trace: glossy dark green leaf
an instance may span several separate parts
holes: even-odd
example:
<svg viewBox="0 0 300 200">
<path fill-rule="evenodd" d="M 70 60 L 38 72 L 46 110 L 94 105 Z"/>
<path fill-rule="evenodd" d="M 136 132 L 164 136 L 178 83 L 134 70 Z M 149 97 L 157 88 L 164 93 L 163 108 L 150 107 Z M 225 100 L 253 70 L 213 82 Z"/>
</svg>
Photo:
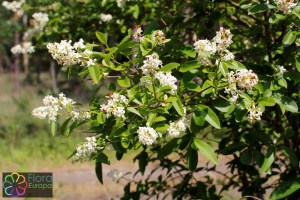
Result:
<svg viewBox="0 0 300 200">
<path fill-rule="evenodd" d="M 193 69 L 200 68 L 200 66 L 197 60 L 192 60 L 194 61 L 189 61 L 181 65 L 180 69 L 178 70 L 181 72 L 185 72 L 189 71 Z"/>
<path fill-rule="evenodd" d="M 189 170 L 193 171 L 197 168 L 198 160 L 198 154 L 197 150 L 193 149 L 194 148 L 189 148 L 187 152 L 187 162 Z"/>
<path fill-rule="evenodd" d="M 219 119 L 217 115 L 216 115 L 214 111 L 207 106 L 203 105 L 199 105 L 198 108 L 198 109 L 201 113 L 207 122 L 213 126 L 214 127 L 218 129 L 220 129 L 221 128 Z"/>
<path fill-rule="evenodd" d="M 285 46 L 289 46 L 290 45 L 296 40 L 296 36 L 292 30 L 289 30 L 284 37 L 282 42 Z"/>
<path fill-rule="evenodd" d="M 204 142 L 204 141 L 194 138 L 194 143 L 197 148 L 203 153 L 205 157 L 209 159 L 212 163 L 216 165 L 218 164 L 218 160 L 217 156 L 211 146 Z"/>
<path fill-rule="evenodd" d="M 102 163 L 100 162 L 96 162 L 95 169 L 96 175 L 100 183 L 103 184 L 103 180 L 102 169 Z"/>
<path fill-rule="evenodd" d="M 287 197 L 295 192 L 300 189 L 300 180 L 292 180 L 290 181 L 284 181 L 278 186 L 273 190 L 270 196 L 270 200 L 273 200 L 282 199 L 286 197 Z"/>
<path fill-rule="evenodd" d="M 184 116 L 184 109 L 182 104 L 179 98 L 176 98 L 176 100 L 172 101 L 172 104 L 175 109 L 179 115 Z"/>
<path fill-rule="evenodd" d="M 260 169 L 261 169 L 262 172 L 267 172 L 273 163 L 275 159 L 275 151 L 273 147 L 269 147 L 269 148 L 265 157 L 263 164 Z"/>
</svg>

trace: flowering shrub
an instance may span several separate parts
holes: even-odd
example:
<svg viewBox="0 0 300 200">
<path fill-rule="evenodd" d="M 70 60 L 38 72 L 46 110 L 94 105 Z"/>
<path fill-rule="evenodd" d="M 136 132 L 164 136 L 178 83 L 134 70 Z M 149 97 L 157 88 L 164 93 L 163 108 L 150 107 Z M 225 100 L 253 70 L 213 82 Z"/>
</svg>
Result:
<svg viewBox="0 0 300 200">
<path fill-rule="evenodd" d="M 156 1 L 144 0 L 143 2 L 106 0 L 101 3 L 101 12 L 97 17 L 97 23 L 103 27 L 102 32 L 96 32 L 97 42 L 89 43 L 90 35 L 86 32 L 87 38 L 78 39 L 78 35 L 74 36 L 75 43 L 65 38 L 61 41 L 49 42 L 47 48 L 52 57 L 69 73 L 76 72 L 87 81 L 92 80 L 96 87 L 109 89 L 107 94 L 101 95 L 97 89 L 90 102 L 89 110 L 80 108 L 74 101 L 61 94 L 58 98 L 49 96 L 44 99 L 44 106 L 33 110 L 33 116 L 43 119 L 48 118 L 54 135 L 58 122 L 57 117 L 64 114 L 69 117 L 60 127 L 67 136 L 75 129 L 85 123 L 91 135 L 85 142 L 79 145 L 72 156 L 73 162 L 95 160 L 97 177 L 102 184 L 102 164 L 109 164 L 110 159 L 105 153 L 105 149 L 111 148 L 119 161 L 130 150 L 135 150 L 138 155 L 133 159 L 139 163 L 139 173 L 144 174 L 149 163 L 156 163 L 154 171 L 160 170 L 162 176 L 151 176 L 141 180 L 134 179 L 124 187 L 124 199 L 138 199 L 143 196 L 162 198 L 169 195 L 176 199 L 186 198 L 197 199 L 220 199 L 226 190 L 238 189 L 242 197 L 265 198 L 268 189 L 272 190 L 270 199 L 294 199 L 298 197 L 300 188 L 299 167 L 300 140 L 299 135 L 300 123 L 298 110 L 300 73 L 299 44 L 300 8 L 296 2 L 291 0 L 257 1 L 195 1 Z M 222 172 L 218 167 L 224 154 L 229 160 Z M 210 175 L 212 173 L 221 176 L 222 185 L 217 188 L 215 184 L 218 178 Z M 204 165 L 198 161 L 199 156 L 205 156 L 210 162 Z M 47 18 L 33 24 L 38 27 L 44 25 Z M 120 30 L 113 31 L 112 23 L 119 23 Z M 122 180 L 126 174 L 116 174 L 118 181 Z M 200 178 L 198 172 L 205 172 L 207 176 Z M 98 8 L 91 3 L 91 13 Z M 133 19 L 142 23 L 141 25 L 133 25 Z M 112 6 L 119 12 L 113 11 Z"/>
</svg>

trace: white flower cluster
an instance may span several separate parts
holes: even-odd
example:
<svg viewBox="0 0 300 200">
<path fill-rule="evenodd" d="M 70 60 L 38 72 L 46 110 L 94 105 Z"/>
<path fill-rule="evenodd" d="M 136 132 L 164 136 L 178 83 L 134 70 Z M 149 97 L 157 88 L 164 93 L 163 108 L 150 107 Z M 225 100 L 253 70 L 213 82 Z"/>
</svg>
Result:
<svg viewBox="0 0 300 200">
<path fill-rule="evenodd" d="M 253 106 L 249 108 L 248 111 L 249 113 L 248 118 L 251 123 L 253 123 L 257 121 L 261 120 L 262 112 L 260 109 L 261 108 L 259 108 L 254 105 L 251 105 Z"/>
<path fill-rule="evenodd" d="M 155 45 L 161 45 L 165 44 L 166 40 L 166 38 L 164 32 L 160 30 L 153 32 L 152 37 L 152 43 Z"/>
<path fill-rule="evenodd" d="M 177 90 L 177 84 L 176 86 L 177 79 L 173 76 L 172 76 L 170 72 L 165 73 L 161 72 L 158 72 L 155 74 L 155 78 L 159 80 L 160 84 L 162 87 L 167 86 L 171 87 L 172 89 L 172 91 Z"/>
<path fill-rule="evenodd" d="M 133 36 L 141 42 L 144 40 L 143 31 L 141 27 L 136 25 L 136 29 L 133 35 Z"/>
<path fill-rule="evenodd" d="M 161 61 L 156 53 L 154 53 L 145 57 L 148 59 L 143 61 L 144 64 L 141 66 L 142 72 L 145 76 L 142 77 L 140 81 L 140 85 L 143 86 L 149 87 L 153 84 L 150 76 L 152 76 L 160 82 L 160 84 L 162 87 L 167 86 L 171 87 L 172 91 L 170 92 L 173 92 L 178 89 L 176 84 L 177 80 L 176 77 L 172 76 L 171 73 L 171 72 L 164 73 L 164 72 L 157 71 L 162 65 L 162 61 Z"/>
<path fill-rule="evenodd" d="M 232 96 L 230 99 L 231 104 L 236 102 L 238 98 L 240 93 L 242 93 L 244 89 L 251 90 L 253 86 L 257 84 L 258 82 L 258 78 L 256 74 L 251 71 L 253 70 L 242 69 L 240 70 L 238 70 L 235 72 L 232 71 L 228 73 L 228 80 L 229 86 L 225 88 L 225 93 L 231 94 Z"/>
<path fill-rule="evenodd" d="M 221 27 L 219 31 L 215 33 L 217 34 L 216 35 L 212 40 L 212 41 L 206 39 L 204 40 L 197 40 L 194 44 L 195 49 L 198 55 L 198 60 L 201 65 L 206 66 L 212 66 L 211 57 L 212 56 L 216 55 L 216 58 L 220 57 L 220 59 L 226 61 L 233 60 L 234 58 L 234 54 L 227 49 L 232 43 L 232 38 L 233 36 L 230 31 Z"/>
<path fill-rule="evenodd" d="M 188 125 L 189 125 L 189 121 L 186 117 L 186 110 L 184 107 L 184 113 L 185 115 L 178 120 L 174 122 L 171 122 L 168 129 L 166 130 L 168 130 L 168 134 L 172 137 L 177 137 L 181 134 L 179 133 L 185 132 Z"/>
<path fill-rule="evenodd" d="M 139 127 L 137 131 L 139 140 L 142 144 L 146 145 L 150 145 L 154 143 L 158 136 L 157 132 L 151 127 Z"/>
<path fill-rule="evenodd" d="M 19 44 L 11 48 L 11 52 L 14 54 L 28 54 L 26 53 L 30 54 L 34 52 L 35 51 L 34 46 L 32 46 L 31 42 L 25 42 L 21 44 Z"/>
<path fill-rule="evenodd" d="M 39 12 L 40 13 L 34 13 L 32 16 L 34 20 L 33 21 L 34 28 L 41 30 L 44 28 L 49 20 L 48 14 Z"/>
<path fill-rule="evenodd" d="M 279 78 L 282 78 L 284 73 L 286 72 L 286 69 L 282 66 L 277 65 L 276 68 L 277 66 L 277 72 L 276 76 Z"/>
<path fill-rule="evenodd" d="M 91 57 L 92 51 L 87 50 L 85 45 L 83 39 L 78 40 L 80 41 L 74 43 L 74 45 L 70 44 L 73 42 L 71 40 L 67 41 L 68 40 L 63 40 L 59 43 L 55 42 L 56 43 L 48 43 L 47 47 L 49 52 L 56 61 L 60 64 L 66 67 L 74 65 L 79 64 L 82 66 L 87 66 L 95 65 L 96 61 L 96 59 L 92 59 Z"/>
<path fill-rule="evenodd" d="M 110 97 L 107 104 L 102 104 L 100 110 L 105 113 L 107 117 L 111 116 L 112 115 L 114 116 L 122 119 L 125 120 L 125 109 L 124 105 L 128 103 L 128 99 L 123 95 L 117 94 L 118 93 L 113 93 Z"/>
<path fill-rule="evenodd" d="M 278 10 L 282 11 L 284 14 L 288 14 L 291 13 L 295 6 L 296 8 L 297 4 L 297 3 L 293 1 L 295 0 L 275 0 L 275 2 L 278 8 Z"/>
<path fill-rule="evenodd" d="M 10 10 L 17 13 L 19 15 L 23 15 L 24 11 L 22 9 L 23 4 L 25 4 L 25 0 L 20 0 L 18 1 L 11 1 L 13 2 L 4 1 L 2 2 L 2 6 L 6 8 L 8 10 Z"/>
<path fill-rule="evenodd" d="M 154 54 L 148 55 L 146 56 L 147 60 L 144 60 L 143 63 L 144 63 L 141 67 L 143 74 L 146 75 L 155 74 L 157 69 L 159 69 L 159 66 L 162 66 L 162 61 L 158 59 L 160 58 L 158 56 L 156 53 L 152 53 Z"/>
<path fill-rule="evenodd" d="M 100 15 L 100 19 L 102 22 L 106 22 L 111 21 L 113 17 L 112 16 L 111 14 L 107 14 L 101 13 Z"/>
<path fill-rule="evenodd" d="M 117 6 L 120 8 L 122 8 L 126 2 L 126 0 L 116 0 Z"/>
<path fill-rule="evenodd" d="M 33 118 L 34 117 L 35 117 L 39 119 L 44 119 L 48 117 L 49 122 L 57 120 L 58 112 L 64 108 L 69 113 L 73 120 L 82 120 L 89 119 L 90 117 L 90 112 L 85 110 L 76 111 L 74 107 L 76 103 L 75 101 L 71 99 L 66 97 L 63 93 L 60 93 L 58 97 L 54 97 L 51 95 L 46 96 L 43 100 L 43 102 L 44 106 L 36 108 L 32 111 Z"/>
<path fill-rule="evenodd" d="M 96 153 L 98 149 L 100 149 L 97 144 L 97 139 L 94 137 L 87 137 L 85 142 L 81 144 L 76 148 L 76 152 L 74 156 L 72 158 L 72 162 L 74 163 L 79 161 L 82 162 L 88 161 L 93 153 Z"/>
<path fill-rule="evenodd" d="M 36 13 L 32 15 L 33 19 L 31 21 L 32 27 L 30 28 L 24 33 L 23 40 L 28 41 L 29 41 L 34 37 L 38 35 L 44 28 L 49 20 L 48 14 L 39 12 L 40 13 Z"/>
</svg>

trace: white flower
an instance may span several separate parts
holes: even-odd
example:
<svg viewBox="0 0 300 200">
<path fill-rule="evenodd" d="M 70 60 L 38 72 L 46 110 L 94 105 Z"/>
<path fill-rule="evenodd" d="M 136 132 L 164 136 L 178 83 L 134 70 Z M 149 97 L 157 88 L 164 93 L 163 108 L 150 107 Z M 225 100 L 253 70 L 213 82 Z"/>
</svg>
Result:
<svg viewBox="0 0 300 200">
<path fill-rule="evenodd" d="M 33 22 L 34 28 L 41 30 L 44 28 L 49 20 L 48 14 L 39 12 L 40 13 L 34 13 L 32 17 L 34 18 Z"/>
<path fill-rule="evenodd" d="M 253 123 L 257 121 L 261 120 L 262 113 L 260 109 L 254 105 L 251 105 L 253 106 L 249 108 L 248 111 L 249 113 L 248 118 L 251 123 Z"/>
<path fill-rule="evenodd" d="M 124 120 L 125 118 L 125 110 L 124 105 L 128 103 L 128 99 L 123 95 L 117 94 L 118 93 L 113 93 L 110 97 L 110 98 L 107 103 L 108 104 L 104 104 L 100 105 L 100 110 L 106 114 L 106 117 L 108 117 L 111 115 L 115 116 L 116 117 L 120 118 Z"/>
<path fill-rule="evenodd" d="M 95 65 L 96 61 L 96 59 L 89 59 L 86 64 L 87 67 Z"/>
<path fill-rule="evenodd" d="M 195 49 L 196 50 L 198 54 L 204 54 L 204 56 L 209 56 L 215 53 L 216 51 L 216 44 L 214 42 L 210 42 L 210 41 L 206 39 L 204 40 L 198 40 L 194 43 Z"/>
<path fill-rule="evenodd" d="M 232 94 L 234 95 L 230 98 L 230 102 L 234 104 L 235 104 L 239 96 L 238 94 Z"/>
<path fill-rule="evenodd" d="M 286 72 L 286 69 L 282 66 L 278 66 L 280 65 L 276 66 L 277 68 L 277 72 L 276 76 L 280 78 L 282 78 L 284 73 Z"/>
<path fill-rule="evenodd" d="M 139 127 L 137 131 L 139 140 L 142 144 L 146 145 L 150 145 L 154 143 L 158 136 L 157 132 L 152 128 L 150 127 Z"/>
<path fill-rule="evenodd" d="M 47 117 L 48 113 L 48 108 L 47 106 L 43 106 L 41 107 L 35 108 L 32 112 L 33 117 L 40 119 L 45 119 Z"/>
<path fill-rule="evenodd" d="M 6 8 L 8 10 L 10 10 L 17 13 L 19 15 L 23 15 L 24 11 L 23 12 L 22 7 L 25 2 L 25 0 L 21 0 L 19 1 L 11 1 L 13 2 L 4 1 L 2 2 L 2 6 Z"/>
<path fill-rule="evenodd" d="M 64 108 L 71 107 L 75 104 L 77 103 L 75 101 L 71 99 L 66 97 L 63 93 L 60 93 L 59 96 L 59 100 L 61 104 Z"/>
<path fill-rule="evenodd" d="M 222 60 L 227 61 L 234 60 L 235 57 L 233 53 L 227 50 L 225 50 L 221 56 L 222 56 Z"/>
<path fill-rule="evenodd" d="M 133 35 L 137 40 L 138 38 L 141 43 L 144 39 L 143 32 L 143 31 L 140 26 L 136 26 L 136 29 Z"/>
<path fill-rule="evenodd" d="M 162 87 L 167 86 L 171 87 L 172 89 L 172 91 L 177 90 L 177 84 L 176 86 L 177 79 L 173 76 L 172 76 L 170 72 L 165 73 L 161 72 L 158 72 L 155 74 L 155 78 L 159 80 L 160 84 Z"/>
<path fill-rule="evenodd" d="M 117 6 L 120 8 L 122 8 L 126 2 L 126 0 L 116 0 Z"/>
<path fill-rule="evenodd" d="M 155 53 L 147 56 L 146 55 L 147 60 L 144 60 L 143 63 L 144 63 L 141 67 L 142 71 L 144 75 L 154 74 L 156 69 L 159 69 L 159 65 L 160 66 L 162 65 L 162 61 L 157 58 L 159 58 L 157 54 Z"/>
<path fill-rule="evenodd" d="M 238 85 L 240 88 L 244 88 L 249 90 L 253 88 L 252 87 L 258 83 L 258 78 L 256 74 L 251 71 L 253 70 L 242 69 L 241 70 L 237 70 L 236 74 L 235 72 L 235 77 Z"/>
<path fill-rule="evenodd" d="M 113 18 L 111 14 L 107 14 L 101 13 L 100 18 L 102 22 L 107 22 L 111 20 L 113 19 L 111 18 Z"/>
<path fill-rule="evenodd" d="M 14 54 L 28 54 L 26 53 L 30 54 L 34 52 L 35 51 L 34 46 L 32 46 L 31 42 L 25 42 L 23 43 L 15 46 L 11 48 L 11 52 Z"/>
<path fill-rule="evenodd" d="M 73 162 L 77 162 L 79 161 L 81 162 L 88 161 L 93 153 L 96 153 L 98 149 L 100 149 L 97 145 L 97 139 L 94 137 L 87 137 L 86 140 L 87 141 L 83 143 L 78 146 L 77 146 L 76 150 L 76 154 L 72 157 Z"/>
<path fill-rule="evenodd" d="M 294 0 L 275 0 L 275 2 L 278 8 L 278 10 L 282 11 L 284 14 L 288 14 L 291 13 L 295 6 L 297 6 L 297 5 L 296 1 L 294 4 Z"/>
<path fill-rule="evenodd" d="M 87 47 L 84 45 L 84 41 L 85 40 L 81 39 L 79 41 L 74 43 L 74 45 L 73 45 L 76 50 L 80 49 L 84 49 Z"/>
<path fill-rule="evenodd" d="M 183 118 L 182 118 L 176 122 L 171 122 L 168 129 L 167 129 L 170 136 L 173 137 L 178 137 L 180 133 L 186 131 L 186 128 L 188 124 L 188 123 L 184 116 Z"/>
<path fill-rule="evenodd" d="M 156 31 L 152 34 L 152 41 L 155 43 L 153 44 L 162 45 L 164 44 L 166 39 L 165 36 L 164 32 L 160 30 Z"/>
<path fill-rule="evenodd" d="M 216 36 L 213 38 L 213 42 L 217 43 L 216 44 L 217 51 L 224 51 L 229 47 L 232 42 L 232 38 L 233 36 L 230 31 L 231 30 L 224 29 L 222 26 L 218 32 L 216 32 Z"/>
</svg>

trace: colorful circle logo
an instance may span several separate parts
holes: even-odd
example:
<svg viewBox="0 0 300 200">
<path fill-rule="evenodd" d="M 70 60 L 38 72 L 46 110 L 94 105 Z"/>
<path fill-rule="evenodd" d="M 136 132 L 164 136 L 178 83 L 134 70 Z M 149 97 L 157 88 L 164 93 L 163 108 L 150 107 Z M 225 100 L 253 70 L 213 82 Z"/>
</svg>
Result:
<svg viewBox="0 0 300 200">
<path fill-rule="evenodd" d="M 5 194 L 12 197 L 18 197 L 24 195 L 28 187 L 28 183 L 24 175 L 21 175 L 15 172 L 7 175 L 6 174 L 3 184 L 3 186 Z"/>
</svg>

